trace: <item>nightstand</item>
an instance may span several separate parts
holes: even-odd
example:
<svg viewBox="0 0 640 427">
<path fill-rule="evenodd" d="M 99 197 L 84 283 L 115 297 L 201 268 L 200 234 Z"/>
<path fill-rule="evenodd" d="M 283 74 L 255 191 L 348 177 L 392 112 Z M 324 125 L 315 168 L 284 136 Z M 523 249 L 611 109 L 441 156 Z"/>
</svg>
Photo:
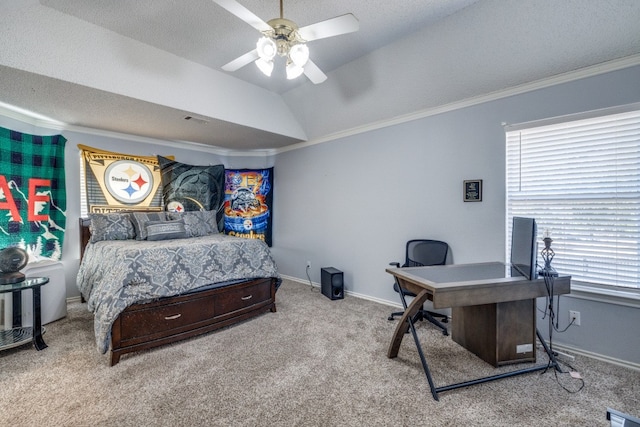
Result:
<svg viewBox="0 0 640 427">
<path fill-rule="evenodd" d="M 36 350 L 44 350 L 47 346 L 42 337 L 43 332 L 41 314 L 41 287 L 49 282 L 49 277 L 33 277 L 28 278 L 21 282 L 12 284 L 0 285 L 0 294 L 9 293 L 13 293 L 13 324 L 11 330 L 0 331 L 0 350 L 6 349 L 22 345 L 32 340 Z M 21 292 L 27 289 L 31 289 L 33 294 L 32 302 L 33 306 L 33 327 L 22 327 L 21 310 Z"/>
</svg>

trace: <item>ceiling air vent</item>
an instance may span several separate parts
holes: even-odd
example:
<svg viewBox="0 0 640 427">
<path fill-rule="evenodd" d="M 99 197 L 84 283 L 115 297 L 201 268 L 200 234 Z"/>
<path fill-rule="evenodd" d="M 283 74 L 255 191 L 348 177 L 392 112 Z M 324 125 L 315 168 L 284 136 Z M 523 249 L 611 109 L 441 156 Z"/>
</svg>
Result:
<svg viewBox="0 0 640 427">
<path fill-rule="evenodd" d="M 185 115 L 184 120 L 190 121 L 195 123 L 204 124 L 208 124 L 209 122 L 210 121 L 206 119 L 201 117 L 190 116 L 186 116 Z"/>
</svg>

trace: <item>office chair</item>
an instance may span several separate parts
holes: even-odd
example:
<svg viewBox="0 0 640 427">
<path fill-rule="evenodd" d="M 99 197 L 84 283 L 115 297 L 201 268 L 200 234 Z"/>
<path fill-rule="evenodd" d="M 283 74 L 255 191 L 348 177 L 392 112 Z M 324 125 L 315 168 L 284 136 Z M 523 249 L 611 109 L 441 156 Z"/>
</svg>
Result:
<svg viewBox="0 0 640 427">
<path fill-rule="evenodd" d="M 407 242 L 406 247 L 405 262 L 402 267 L 409 267 L 439 265 L 445 265 L 449 248 L 448 244 L 442 241 L 422 239 L 415 239 Z M 420 320 L 426 320 L 443 330 L 443 335 L 449 335 L 446 326 L 442 324 L 449 322 L 446 315 L 420 309 L 413 318 L 413 322 Z M 403 288 L 400 297 L 404 300 L 405 296 L 415 297 L 417 295 Z M 395 316 L 401 316 L 405 313 L 403 312 L 393 312 L 387 319 L 393 321 Z M 400 294 L 401 290 L 396 280 L 393 287 L 395 291 Z M 400 263 L 397 262 L 389 264 L 399 269 Z M 436 317 L 443 318 L 442 323 L 436 319 Z"/>
</svg>

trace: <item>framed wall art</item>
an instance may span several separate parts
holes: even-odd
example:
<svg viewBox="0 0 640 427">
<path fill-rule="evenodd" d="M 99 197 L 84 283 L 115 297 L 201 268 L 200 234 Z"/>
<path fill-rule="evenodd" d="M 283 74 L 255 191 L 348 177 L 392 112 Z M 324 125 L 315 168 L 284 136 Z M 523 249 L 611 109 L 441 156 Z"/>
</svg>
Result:
<svg viewBox="0 0 640 427">
<path fill-rule="evenodd" d="M 482 180 L 463 180 L 463 198 L 464 202 L 482 202 Z"/>
</svg>

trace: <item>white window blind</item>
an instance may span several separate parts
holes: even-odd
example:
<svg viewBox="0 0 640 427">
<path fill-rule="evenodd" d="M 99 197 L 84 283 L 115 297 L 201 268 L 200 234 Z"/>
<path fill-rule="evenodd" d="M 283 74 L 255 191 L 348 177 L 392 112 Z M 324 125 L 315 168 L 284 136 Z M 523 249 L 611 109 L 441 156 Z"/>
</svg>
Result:
<svg viewBox="0 0 640 427">
<path fill-rule="evenodd" d="M 83 154 L 82 156 L 82 151 L 80 151 L 79 159 L 80 163 L 80 177 L 79 181 L 80 187 L 80 210 L 81 208 L 80 215 L 82 217 L 87 217 L 88 213 L 88 207 L 86 191 L 86 179 L 85 162 Z"/>
<path fill-rule="evenodd" d="M 556 254 L 552 264 L 560 273 L 571 275 L 573 280 L 596 284 L 640 289 L 640 110 L 506 132 L 507 242 L 510 242 L 510 229 L 513 216 L 534 217 L 538 223 L 539 241 L 544 231 L 548 229 L 553 240 L 552 247 Z M 543 264 L 538 252 L 538 264 Z"/>
</svg>

